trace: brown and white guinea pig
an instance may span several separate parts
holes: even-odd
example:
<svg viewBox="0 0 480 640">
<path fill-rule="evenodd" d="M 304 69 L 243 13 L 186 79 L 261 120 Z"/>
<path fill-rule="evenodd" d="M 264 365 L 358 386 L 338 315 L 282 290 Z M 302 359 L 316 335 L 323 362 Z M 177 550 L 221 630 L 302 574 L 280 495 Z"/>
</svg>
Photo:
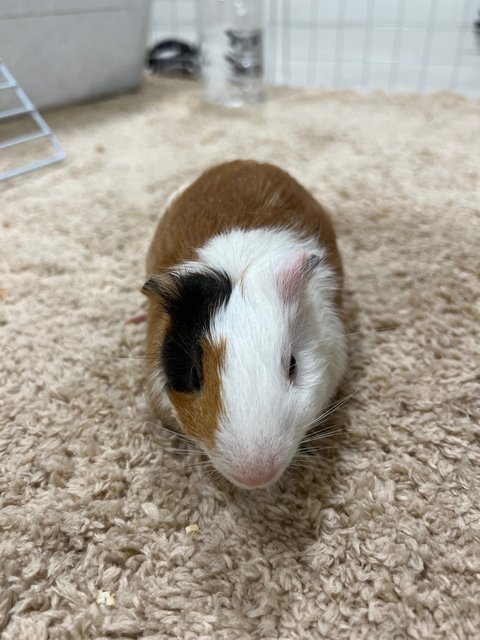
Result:
<svg viewBox="0 0 480 640">
<path fill-rule="evenodd" d="M 212 167 L 172 196 L 156 230 L 147 258 L 148 279 L 142 290 L 149 298 L 148 321 L 149 384 L 152 403 L 162 419 L 185 433 L 200 445 L 218 471 L 242 488 L 266 487 L 276 481 L 289 465 L 305 435 L 325 409 L 343 374 L 346 362 L 346 341 L 341 315 L 342 266 L 331 221 L 317 201 L 287 173 L 273 165 L 239 160 Z"/>
</svg>

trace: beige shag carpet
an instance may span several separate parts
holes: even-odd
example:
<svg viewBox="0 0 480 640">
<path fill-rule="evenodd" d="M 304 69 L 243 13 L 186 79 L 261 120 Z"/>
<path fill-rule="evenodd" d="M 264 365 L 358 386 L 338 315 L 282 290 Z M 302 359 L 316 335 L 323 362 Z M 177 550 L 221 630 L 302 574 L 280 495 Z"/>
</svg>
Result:
<svg viewBox="0 0 480 640">
<path fill-rule="evenodd" d="M 149 81 L 140 93 L 50 113 L 47 118 L 69 151 L 66 163 L 0 185 L 1 243 L 0 627 L 2 640 L 164 639 L 367 639 L 402 640 L 469 639 L 480 638 L 480 430 L 479 425 L 480 103 L 446 94 L 425 97 L 275 90 L 265 104 L 230 113 L 202 105 L 196 84 L 183 81 Z M 341 397 L 356 392 L 331 421 L 341 433 L 325 440 L 306 466 L 289 471 L 279 484 L 267 491 L 243 492 L 212 479 L 196 454 L 183 451 L 178 441 L 154 422 L 145 397 L 142 354 L 145 326 L 125 323 L 142 308 L 141 286 L 146 248 L 167 195 L 211 163 L 245 156 L 276 162 L 302 181 L 333 212 L 347 275 L 347 306 L 351 316 L 350 369 Z M 189 524 L 198 524 L 198 536 L 185 533 Z"/>
</svg>

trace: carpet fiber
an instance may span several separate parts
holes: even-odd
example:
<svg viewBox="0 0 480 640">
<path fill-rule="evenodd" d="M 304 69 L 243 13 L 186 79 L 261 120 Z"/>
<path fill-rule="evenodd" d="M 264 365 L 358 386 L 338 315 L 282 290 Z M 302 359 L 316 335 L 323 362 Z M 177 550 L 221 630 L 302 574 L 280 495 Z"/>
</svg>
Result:
<svg viewBox="0 0 480 640">
<path fill-rule="evenodd" d="M 84 640 L 88 638 L 272 639 L 427 639 L 480 637 L 480 570 L 479 287 L 480 103 L 445 94 L 423 97 L 275 90 L 265 104 L 227 113 L 201 104 L 196 84 L 178 81 L 148 81 L 141 93 L 54 112 L 46 117 L 70 154 L 65 163 L 0 185 L 1 242 L 0 321 L 1 350 L 0 515 L 0 625 L 2 640 Z M 278 163 L 310 189 L 333 213 L 347 276 L 346 304 L 350 317 L 350 367 L 339 400 L 353 394 L 329 420 L 336 435 L 322 440 L 304 468 L 291 469 L 277 485 L 266 491 L 244 492 L 211 478 L 201 458 L 156 424 L 147 404 L 144 383 L 144 326 L 125 323 L 142 309 L 143 257 L 168 193 L 214 162 L 249 156 Z M 184 531 L 189 524 L 199 525 L 196 537 Z"/>
</svg>

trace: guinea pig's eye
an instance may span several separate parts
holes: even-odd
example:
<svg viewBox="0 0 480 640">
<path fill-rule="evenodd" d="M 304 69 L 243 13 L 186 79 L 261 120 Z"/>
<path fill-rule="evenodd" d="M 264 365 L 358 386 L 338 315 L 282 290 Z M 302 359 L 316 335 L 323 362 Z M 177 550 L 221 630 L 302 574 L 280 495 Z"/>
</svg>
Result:
<svg viewBox="0 0 480 640">
<path fill-rule="evenodd" d="M 296 363 L 296 359 L 292 353 L 290 360 L 289 368 L 288 373 L 290 379 L 292 379 L 295 375 L 297 367 Z"/>
<path fill-rule="evenodd" d="M 200 391 L 201 387 L 201 380 L 200 371 L 198 366 L 195 362 L 192 366 L 191 371 L 191 383 L 193 388 L 196 392 Z"/>
</svg>

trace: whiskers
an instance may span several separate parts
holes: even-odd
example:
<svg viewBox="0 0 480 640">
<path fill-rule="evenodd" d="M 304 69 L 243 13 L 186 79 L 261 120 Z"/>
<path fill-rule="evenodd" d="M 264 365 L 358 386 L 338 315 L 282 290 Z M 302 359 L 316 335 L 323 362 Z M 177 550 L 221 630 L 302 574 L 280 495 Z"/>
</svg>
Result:
<svg viewBox="0 0 480 640">
<path fill-rule="evenodd" d="M 336 442 L 329 439 L 346 434 L 349 425 L 348 421 L 342 422 L 328 423 L 328 419 L 358 393 L 360 387 L 356 387 L 352 392 L 329 405 L 325 411 L 311 422 L 304 427 L 307 432 L 301 441 L 297 451 L 289 466 L 294 469 L 318 469 L 318 462 L 315 461 L 315 455 L 330 450 L 338 450 L 341 444 L 340 440 Z"/>
<path fill-rule="evenodd" d="M 109 352 L 106 351 L 102 352 L 97 352 L 97 354 L 101 356 L 106 358 L 119 359 L 127 359 L 150 360 L 154 360 L 158 359 L 159 355 L 158 353 L 121 353 Z"/>
<path fill-rule="evenodd" d="M 216 469 L 208 456 L 198 445 L 195 439 L 183 433 L 178 432 L 158 422 L 147 421 L 146 424 L 156 429 L 161 429 L 170 441 L 170 447 L 168 441 L 165 445 L 165 439 L 157 440 L 162 452 L 170 454 L 174 457 L 178 456 L 182 459 L 183 467 L 191 471 L 201 470 L 203 474 L 206 473 L 217 481 L 223 481 L 227 482 L 223 475 Z M 179 446 L 175 446 L 175 438 Z"/>
<path fill-rule="evenodd" d="M 310 422 L 303 426 L 303 430 L 306 431 L 306 436 L 302 439 L 301 444 L 311 440 L 320 438 L 322 434 L 316 433 L 321 428 L 323 433 L 336 426 L 340 427 L 341 425 L 333 425 L 325 424 L 325 429 L 322 429 L 322 423 L 324 422 L 348 402 L 351 398 L 357 394 L 361 387 L 356 387 L 351 393 L 344 397 L 329 405 L 321 415 L 316 417 Z M 327 435 L 333 435 L 331 432 Z"/>
<path fill-rule="evenodd" d="M 161 422 L 146 421 L 145 424 L 150 427 L 159 428 L 178 439 L 182 441 L 186 444 L 192 444 L 197 445 L 195 439 L 187 435 L 176 430 L 170 428 L 160 423 Z M 199 451 L 198 448 L 194 450 Z"/>
</svg>

